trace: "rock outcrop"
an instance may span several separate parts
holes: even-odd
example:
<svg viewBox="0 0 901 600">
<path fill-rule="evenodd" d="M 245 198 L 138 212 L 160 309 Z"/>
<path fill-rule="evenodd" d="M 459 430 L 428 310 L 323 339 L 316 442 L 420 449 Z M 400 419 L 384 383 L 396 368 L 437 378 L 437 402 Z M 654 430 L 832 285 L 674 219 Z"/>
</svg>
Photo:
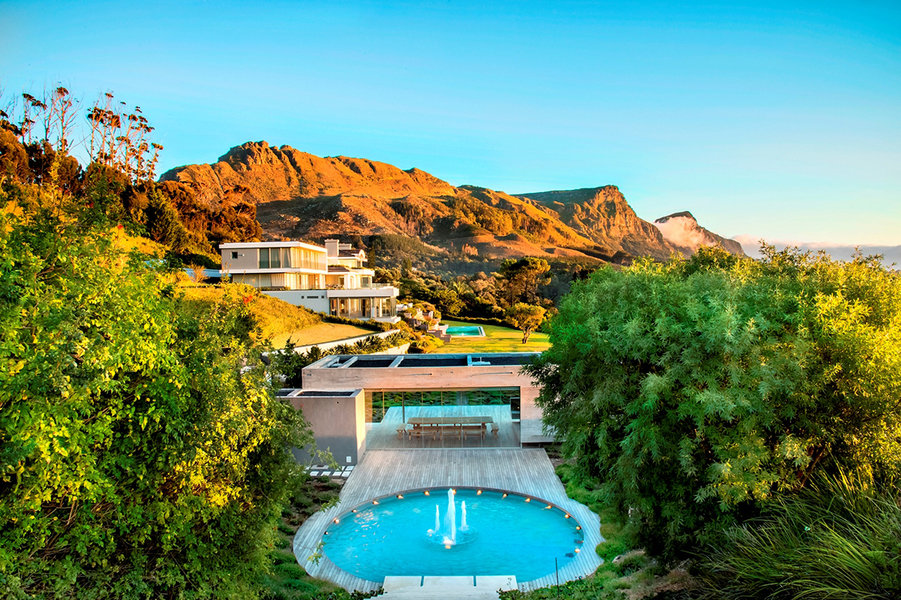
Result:
<svg viewBox="0 0 901 600">
<path fill-rule="evenodd" d="M 520 197 L 529 198 L 556 212 L 564 223 L 582 235 L 592 240 L 610 257 L 618 253 L 633 256 L 651 256 L 665 261 L 675 249 L 652 224 L 639 218 L 616 186 L 608 186 L 562 191 L 555 191 L 524 194 Z"/>
</svg>

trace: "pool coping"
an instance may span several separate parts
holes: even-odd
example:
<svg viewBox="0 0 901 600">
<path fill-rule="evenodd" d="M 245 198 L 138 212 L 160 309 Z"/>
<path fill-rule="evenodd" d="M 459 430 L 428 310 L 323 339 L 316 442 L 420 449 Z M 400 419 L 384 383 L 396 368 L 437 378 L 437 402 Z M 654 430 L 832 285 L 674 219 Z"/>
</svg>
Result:
<svg viewBox="0 0 901 600">
<path fill-rule="evenodd" d="M 299 563 L 311 576 L 327 580 L 348 590 L 370 592 L 379 589 L 383 583 L 360 578 L 338 567 L 322 551 L 321 541 L 328 526 L 355 508 L 378 499 L 426 489 L 482 489 L 534 498 L 551 505 L 572 516 L 581 527 L 584 549 L 560 570 L 533 580 L 517 582 L 520 590 L 525 591 L 554 585 L 558 572 L 560 582 L 583 578 L 593 573 L 603 562 L 594 550 L 602 540 L 599 517 L 585 506 L 567 497 L 544 451 L 540 449 L 446 449 L 422 453 L 415 450 L 370 450 L 348 479 L 337 504 L 314 514 L 298 529 L 293 542 L 294 553 Z M 394 484 L 384 482 L 379 471 L 379 459 L 385 456 L 409 468 L 410 479 L 426 470 L 433 485 L 414 485 L 387 490 L 378 485 L 403 486 L 403 473 L 394 473 Z M 497 468 L 517 473 L 503 473 L 504 487 L 481 484 L 489 478 L 499 475 L 485 465 L 495 464 Z M 460 466 L 468 457 L 473 466 L 470 473 L 463 474 Z"/>
</svg>

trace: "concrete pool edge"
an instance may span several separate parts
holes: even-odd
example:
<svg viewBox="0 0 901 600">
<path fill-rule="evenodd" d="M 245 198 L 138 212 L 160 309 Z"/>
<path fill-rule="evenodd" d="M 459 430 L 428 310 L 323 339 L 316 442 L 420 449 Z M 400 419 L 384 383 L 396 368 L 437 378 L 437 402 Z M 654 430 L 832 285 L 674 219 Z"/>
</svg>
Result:
<svg viewBox="0 0 901 600">
<path fill-rule="evenodd" d="M 333 521 L 361 504 L 411 490 L 455 487 L 471 489 L 490 489 L 540 499 L 570 514 L 582 528 L 584 539 L 583 550 L 558 572 L 561 582 L 583 578 L 592 574 L 603 562 L 594 550 L 602 540 L 599 517 L 585 506 L 567 497 L 544 451 L 539 449 L 457 450 L 432 451 L 425 458 L 415 451 L 405 450 L 374 450 L 367 453 L 363 462 L 354 470 L 341 494 L 339 503 L 310 517 L 296 532 L 292 546 L 297 561 L 311 576 L 329 581 L 350 591 L 357 590 L 367 592 L 377 590 L 383 582 L 362 579 L 340 569 L 323 553 L 320 543 L 326 529 Z M 367 460 L 374 476 L 384 475 L 377 473 L 381 456 L 403 456 L 403 464 L 409 468 L 410 479 L 414 479 L 418 471 L 426 470 L 432 485 L 413 485 L 404 487 L 402 481 L 383 481 L 374 477 L 376 490 L 370 488 L 365 467 Z M 511 473 L 503 487 L 472 480 L 493 475 L 482 465 L 476 465 L 468 473 L 461 473 L 461 463 L 473 462 L 473 457 L 486 461 L 490 459 L 502 468 L 513 462 L 521 464 L 519 473 Z M 520 590 L 527 591 L 553 585 L 556 581 L 556 572 L 533 580 L 517 582 Z M 446 457 L 443 464 L 435 465 L 435 456 L 439 452 Z M 395 474 L 394 479 L 403 479 L 403 473 Z M 441 477 L 442 466 L 448 478 Z M 447 481 L 452 476 L 457 483 Z M 528 482 L 522 475 L 528 473 Z M 553 493 L 535 493 L 542 490 Z M 554 481 L 546 481 L 550 475 Z M 504 459 L 511 456 L 515 461 Z"/>
</svg>

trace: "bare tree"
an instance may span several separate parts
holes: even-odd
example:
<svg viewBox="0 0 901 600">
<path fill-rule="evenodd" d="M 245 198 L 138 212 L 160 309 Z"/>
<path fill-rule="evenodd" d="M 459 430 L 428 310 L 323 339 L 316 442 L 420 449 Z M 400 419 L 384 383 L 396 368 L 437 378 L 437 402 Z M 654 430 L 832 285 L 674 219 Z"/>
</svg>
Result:
<svg viewBox="0 0 901 600">
<path fill-rule="evenodd" d="M 20 133 L 23 143 L 30 144 L 32 140 L 31 135 L 37 117 L 32 113 L 39 113 L 46 110 L 47 107 L 45 103 L 28 93 L 22 93 L 23 102 L 22 115 L 19 127 Z"/>
<path fill-rule="evenodd" d="M 62 86 L 58 86 L 53 90 L 44 94 L 44 104 L 46 108 L 43 112 L 44 140 L 53 146 L 57 151 L 67 153 L 71 143 L 70 139 L 76 122 L 77 111 L 79 104 L 76 100 L 72 98 L 68 90 Z"/>
<path fill-rule="evenodd" d="M 29 152 L 46 155 L 53 154 L 54 165 L 64 156 L 70 154 L 75 146 L 87 143 L 88 156 L 90 161 L 112 168 L 126 175 L 132 183 L 153 180 L 162 146 L 150 140 L 153 130 L 137 105 L 130 111 L 124 102 L 117 102 L 112 93 L 105 93 L 87 112 L 88 133 L 79 122 L 80 104 L 64 86 L 58 86 L 50 90 L 45 90 L 41 98 L 26 93 L 7 99 L 0 89 L 0 123 L 19 137 L 23 145 L 33 148 Z"/>
<path fill-rule="evenodd" d="M 91 128 L 89 152 L 94 161 L 121 171 L 133 181 L 149 180 L 153 177 L 161 145 L 149 141 L 149 136 L 154 128 L 149 125 L 138 105 L 129 113 L 124 102 L 115 103 L 113 93 L 107 93 L 86 113 Z"/>
</svg>

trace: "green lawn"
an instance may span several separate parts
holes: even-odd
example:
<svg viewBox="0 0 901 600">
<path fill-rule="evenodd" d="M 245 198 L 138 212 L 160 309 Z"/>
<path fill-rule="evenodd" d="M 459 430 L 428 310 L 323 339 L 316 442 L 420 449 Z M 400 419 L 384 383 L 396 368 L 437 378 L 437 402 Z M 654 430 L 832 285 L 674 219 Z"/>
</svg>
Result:
<svg viewBox="0 0 901 600">
<path fill-rule="evenodd" d="M 487 335 L 483 338 L 461 337 L 455 337 L 449 342 L 434 351 L 444 353 L 495 352 L 541 352 L 550 347 L 547 334 L 536 332 L 532 333 L 527 344 L 522 344 L 522 332 L 516 329 L 492 325 L 480 325 Z M 442 323 L 451 326 L 472 326 L 477 324 L 451 320 L 443 320 Z"/>
</svg>

